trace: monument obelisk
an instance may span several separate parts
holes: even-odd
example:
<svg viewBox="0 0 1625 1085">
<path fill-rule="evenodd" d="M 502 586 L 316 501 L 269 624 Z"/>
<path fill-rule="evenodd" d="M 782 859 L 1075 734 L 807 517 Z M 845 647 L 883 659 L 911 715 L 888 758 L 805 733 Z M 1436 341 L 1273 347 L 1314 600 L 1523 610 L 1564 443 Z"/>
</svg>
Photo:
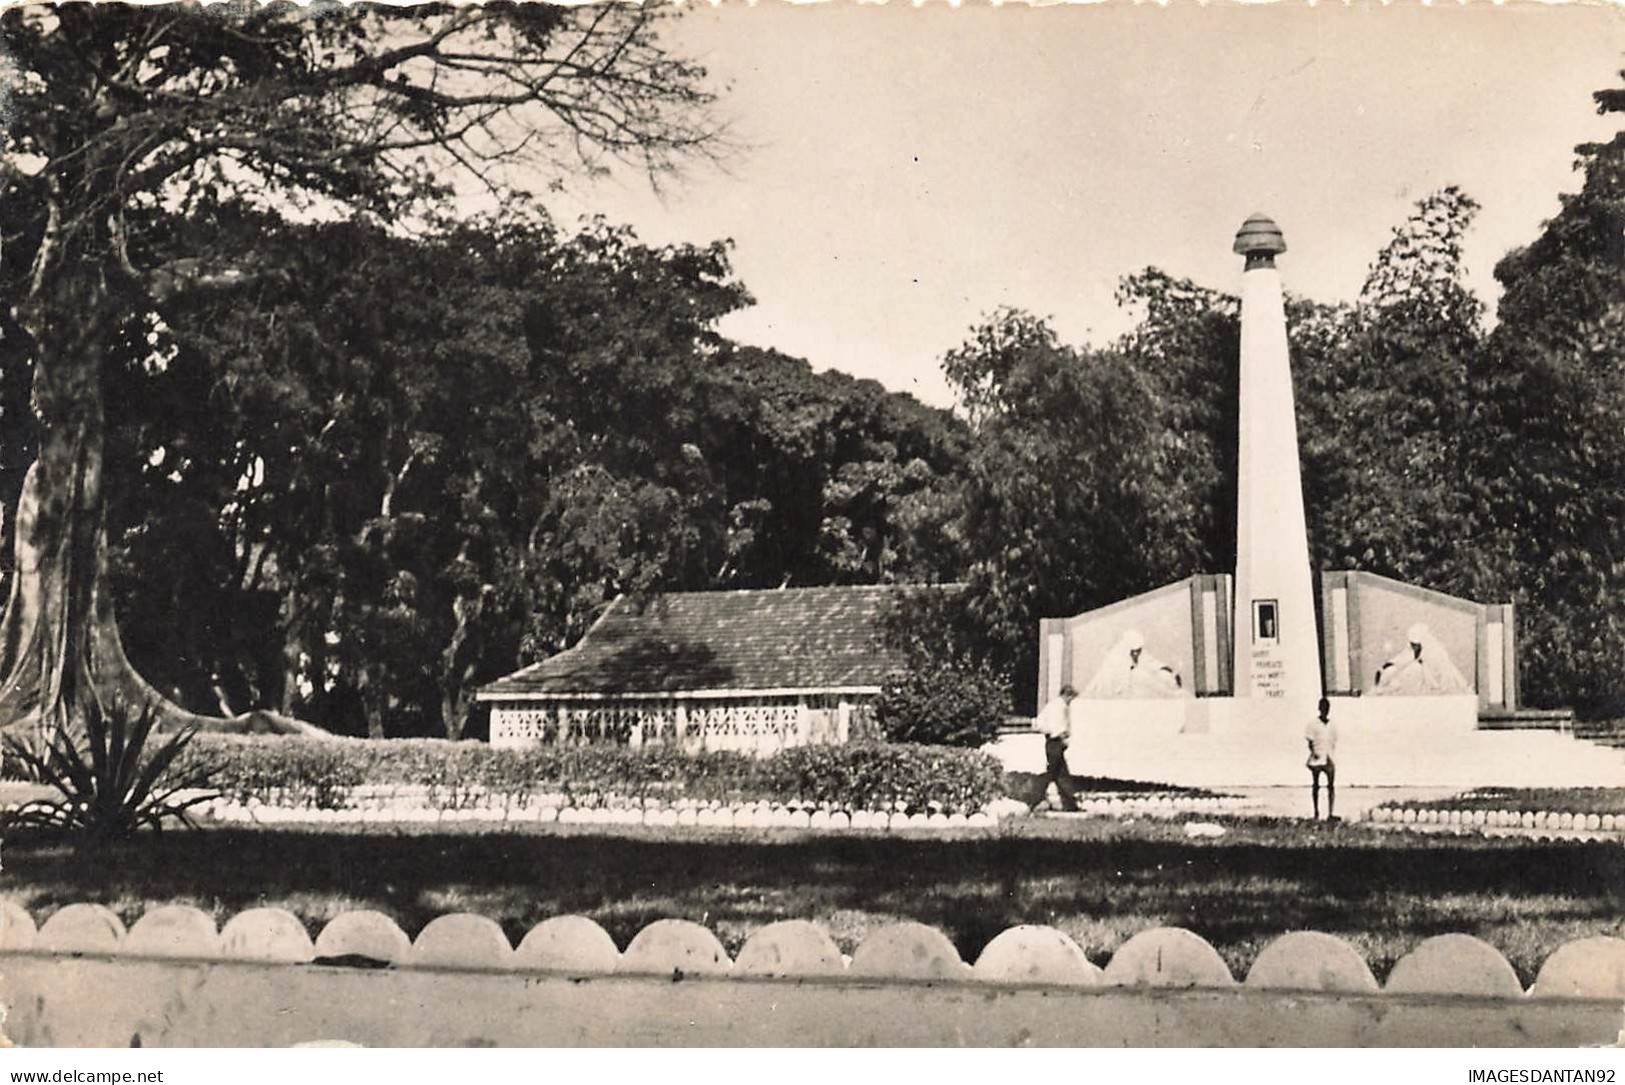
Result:
<svg viewBox="0 0 1625 1085">
<path fill-rule="evenodd" d="M 1273 258 L 1287 249 L 1280 229 L 1266 215 L 1248 217 L 1235 238 L 1234 251 L 1245 257 L 1241 309 L 1236 593 L 1234 619 L 1234 692 L 1242 716 L 1275 718 L 1280 712 L 1311 719 L 1322 688 L 1302 488 L 1293 392 L 1281 281 Z"/>
</svg>

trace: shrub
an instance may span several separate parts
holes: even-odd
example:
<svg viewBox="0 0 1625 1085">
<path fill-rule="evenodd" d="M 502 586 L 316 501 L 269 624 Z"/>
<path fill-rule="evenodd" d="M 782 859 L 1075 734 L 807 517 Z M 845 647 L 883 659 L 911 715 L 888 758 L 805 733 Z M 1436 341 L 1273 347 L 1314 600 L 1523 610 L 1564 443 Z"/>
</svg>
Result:
<svg viewBox="0 0 1625 1085">
<path fill-rule="evenodd" d="M 884 736 L 894 742 L 979 747 L 997 738 L 1001 722 L 1011 713 L 1012 695 L 1009 682 L 988 663 L 961 656 L 921 660 L 887 678 L 876 706 L 876 717 Z"/>
<path fill-rule="evenodd" d="M 347 805 L 353 789 L 365 779 L 364 765 L 356 755 L 356 743 L 342 739 L 330 741 L 302 739 L 289 741 L 264 737 L 202 735 L 194 743 L 189 760 L 200 759 L 210 764 L 212 784 L 222 795 L 244 803 L 251 797 L 270 804 L 336 809 Z"/>
<path fill-rule="evenodd" d="M 905 807 L 973 811 L 1000 794 L 999 765 L 985 754 L 942 747 L 877 743 L 796 747 L 760 759 L 726 751 L 686 751 L 673 747 L 543 747 L 519 750 L 494 749 L 482 743 L 423 739 L 383 740 L 340 739 L 324 740 L 290 736 L 202 736 L 193 755 L 215 763 L 216 787 L 235 801 L 330 808 L 347 804 L 357 786 L 421 788 L 433 808 L 454 809 L 487 803 L 524 807 L 537 792 L 561 792 L 572 806 L 601 805 L 613 796 L 630 801 L 683 798 L 727 803 L 799 800 L 849 809 Z"/>
<path fill-rule="evenodd" d="M 763 766 L 771 790 L 777 794 L 853 809 L 904 809 L 921 811 L 933 808 L 948 812 L 974 812 L 1001 794 L 1002 774 L 997 760 L 983 753 L 937 746 L 884 743 L 856 743 L 844 745 L 816 745 L 786 749 L 765 760 Z"/>
</svg>

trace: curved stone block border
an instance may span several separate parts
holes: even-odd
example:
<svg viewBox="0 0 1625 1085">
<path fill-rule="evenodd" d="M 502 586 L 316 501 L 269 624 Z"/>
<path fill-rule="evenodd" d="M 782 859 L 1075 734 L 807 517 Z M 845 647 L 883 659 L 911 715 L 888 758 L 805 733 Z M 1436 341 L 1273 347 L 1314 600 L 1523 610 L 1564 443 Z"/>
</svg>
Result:
<svg viewBox="0 0 1625 1085">
<path fill-rule="evenodd" d="M 316 959 L 359 958 L 389 964 L 407 963 L 412 953 L 412 942 L 390 917 L 380 912 L 367 910 L 343 913 L 334 918 L 322 929 L 315 942 Z"/>
<path fill-rule="evenodd" d="M 997 936 L 983 949 L 973 969 L 976 978 L 987 982 L 1040 984 L 1051 986 L 1101 986 L 1105 981 L 1103 971 L 1091 962 L 1073 940 L 1062 932 L 1047 926 L 1024 925 L 1008 929 Z"/>
<path fill-rule="evenodd" d="M 1109 794 L 1078 798 L 1078 808 L 1081 813 L 1121 817 L 1177 818 L 1194 814 L 1213 815 L 1243 812 L 1248 802 L 1244 796 L 1219 796 L 1197 797 L 1174 794 Z"/>
<path fill-rule="evenodd" d="M 1164 927 L 1143 931 L 1135 935 L 1115 952 L 1105 970 L 1105 983 L 1117 986 L 1185 987 L 1221 988 L 1235 986 L 1235 981 L 1227 966 L 1214 948 L 1198 935 L 1181 928 Z"/>
<path fill-rule="evenodd" d="M 643 928 L 632 940 L 621 959 L 620 971 L 626 972 L 691 975 L 726 975 L 734 964 L 722 944 L 710 930 L 692 921 L 673 919 L 661 919 Z"/>
<path fill-rule="evenodd" d="M 1523 994 L 1523 988 L 1511 966 L 1495 948 L 1473 936 L 1462 934 L 1444 934 L 1427 939 L 1396 963 L 1386 986 L 1386 991 L 1422 994 L 1464 994 L 1494 997 L 1517 997 Z"/>
<path fill-rule="evenodd" d="M 39 926 L 34 941 L 34 948 L 62 954 L 83 953 L 107 954 L 121 950 L 126 936 L 125 928 L 115 913 L 104 905 L 91 903 L 74 903 L 56 911 Z"/>
<path fill-rule="evenodd" d="M 1363 819 L 1366 823 L 1385 828 L 1422 832 L 1468 833 L 1490 837 L 1512 836 L 1539 840 L 1588 842 L 1621 840 L 1625 833 L 1625 815 L 1503 809 L 1492 810 L 1397 806 L 1379 806 L 1365 812 Z"/>
<path fill-rule="evenodd" d="M 120 948 L 120 952 L 132 955 L 207 959 L 218 957 L 221 951 L 221 940 L 211 917 L 197 908 L 183 905 L 166 905 L 145 912 L 129 930 Z"/>
<path fill-rule="evenodd" d="M 346 964 L 473 971 L 515 971 L 586 976 L 615 974 L 800 980 L 813 977 L 1065 987 L 1081 986 L 1235 988 L 1237 981 L 1215 949 L 1195 932 L 1171 927 L 1143 930 L 1118 947 L 1102 970 L 1063 931 L 1023 924 L 993 937 L 971 967 L 941 930 L 916 922 L 899 922 L 871 930 L 847 960 L 822 926 L 803 920 L 779 921 L 752 932 L 733 961 L 713 931 L 685 919 L 659 919 L 642 928 L 621 953 L 608 933 L 587 916 L 565 915 L 540 921 L 513 947 L 501 926 L 487 917 L 461 912 L 436 917 L 411 940 L 390 917 L 374 910 L 342 913 L 327 923 L 313 943 L 299 919 L 281 909 L 255 908 L 236 915 L 216 933 L 210 916 L 194 907 L 171 905 L 151 909 L 126 931 L 116 914 L 101 904 L 69 904 L 36 925 L 31 913 L 0 899 L 0 954 L 161 957 L 285 964 Z M 1446 934 L 1424 939 L 1397 962 L 1380 993 L 1515 998 L 1526 997 L 1514 969 L 1495 947 L 1467 934 Z M 1283 935 L 1263 947 L 1245 979 L 1247 989 L 1372 994 L 1380 991 L 1367 963 L 1349 943 L 1325 932 L 1299 931 Z M 1548 956 L 1528 994 L 1536 998 L 1625 999 L 1625 938 L 1595 935 L 1566 944 Z"/>
<path fill-rule="evenodd" d="M 10 900 L 0 900 L 0 952 L 29 950 L 35 946 L 37 931 L 32 915 L 20 906 Z"/>
<path fill-rule="evenodd" d="M 1563 945 L 1544 962 L 1530 991 L 1535 997 L 1571 997 L 1616 998 L 1625 992 L 1625 939 L 1605 935 L 1583 939 Z"/>
<path fill-rule="evenodd" d="M 865 938 L 854 953 L 847 971 L 854 976 L 926 980 L 967 979 L 973 971 L 964 962 L 950 940 L 940 930 L 915 922 L 903 922 L 882 927 Z"/>
<path fill-rule="evenodd" d="M 316 954 L 314 945 L 303 925 L 292 913 L 276 908 L 256 908 L 237 914 L 221 930 L 220 941 L 223 957 L 231 959 L 297 964 L 312 961 Z"/>
<path fill-rule="evenodd" d="M 788 920 L 772 923 L 752 933 L 747 939 L 735 963 L 735 971 L 741 975 L 780 977 L 839 975 L 845 971 L 846 964 L 839 949 L 827 932 L 816 924 L 803 920 Z"/>
<path fill-rule="evenodd" d="M 1286 934 L 1266 945 L 1252 965 L 1245 982 L 1247 987 L 1368 993 L 1378 991 L 1379 987 L 1368 965 L 1350 945 L 1337 937 L 1315 931 L 1299 931 Z"/>
<path fill-rule="evenodd" d="M 728 805 L 685 800 L 618 800 L 612 805 L 569 805 L 562 796 L 549 795 L 524 805 L 490 803 L 463 808 L 443 809 L 430 805 L 422 794 L 363 798 L 357 804 L 338 809 L 270 805 L 251 799 L 246 805 L 219 799 L 199 804 L 193 813 L 219 823 L 271 826 L 454 824 L 516 825 L 549 824 L 626 827 L 724 829 L 790 829 L 820 832 L 989 829 L 1005 818 L 1027 814 L 1026 804 L 1001 800 L 976 813 L 919 812 L 910 813 L 888 810 L 845 810 L 805 803 L 771 804 L 763 802 Z"/>
<path fill-rule="evenodd" d="M 525 935 L 515 952 L 514 967 L 538 971 L 553 971 L 584 974 L 608 974 L 618 971 L 621 955 L 612 938 L 596 922 L 577 914 L 549 918 L 539 923 Z"/>
<path fill-rule="evenodd" d="M 411 963 L 418 966 L 466 968 L 507 968 L 513 965 L 514 951 L 498 923 L 485 917 L 464 912 L 437 917 L 422 930 L 412 944 Z"/>
</svg>

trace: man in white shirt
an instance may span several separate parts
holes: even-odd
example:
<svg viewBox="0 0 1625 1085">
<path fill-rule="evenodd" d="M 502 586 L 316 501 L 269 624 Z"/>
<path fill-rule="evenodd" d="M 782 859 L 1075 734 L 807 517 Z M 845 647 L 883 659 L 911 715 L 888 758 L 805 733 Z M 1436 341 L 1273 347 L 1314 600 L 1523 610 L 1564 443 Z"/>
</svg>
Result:
<svg viewBox="0 0 1625 1085">
<path fill-rule="evenodd" d="M 1327 821 L 1334 821 L 1335 783 L 1335 764 L 1334 757 L 1337 735 L 1335 726 L 1329 719 L 1329 700 L 1323 697 L 1318 702 L 1318 718 L 1307 725 L 1305 735 L 1308 751 L 1307 766 L 1311 774 L 1311 790 L 1314 818 L 1318 820 L 1320 816 L 1319 807 L 1320 779 L 1322 774 L 1326 776 L 1327 790 Z"/>
<path fill-rule="evenodd" d="M 1035 729 L 1044 736 L 1046 765 L 1045 780 L 1046 795 L 1049 781 L 1055 784 L 1064 811 L 1077 812 L 1076 788 L 1072 781 L 1065 757 L 1071 728 L 1071 705 L 1078 692 L 1070 685 L 1064 685 L 1057 696 L 1046 705 L 1035 720 Z"/>
</svg>

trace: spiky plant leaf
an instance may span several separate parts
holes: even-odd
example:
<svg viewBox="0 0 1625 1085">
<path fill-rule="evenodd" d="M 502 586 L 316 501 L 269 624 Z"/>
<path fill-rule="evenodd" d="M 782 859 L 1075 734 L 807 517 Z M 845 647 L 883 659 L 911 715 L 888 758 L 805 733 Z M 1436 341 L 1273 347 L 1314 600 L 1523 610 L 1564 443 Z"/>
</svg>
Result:
<svg viewBox="0 0 1625 1085">
<path fill-rule="evenodd" d="M 77 729 L 59 721 L 53 738 L 41 747 L 31 747 L 7 735 L 4 747 L 39 780 L 58 791 L 61 798 L 31 801 L 9 815 L 5 824 L 64 829 L 98 842 L 125 837 L 143 828 L 160 829 L 167 820 L 195 827 L 187 812 L 192 807 L 215 796 L 208 786 L 212 769 L 206 762 L 181 759 L 197 733 L 195 728 L 164 736 L 154 736 L 155 715 L 149 707 L 133 714 L 93 702 Z"/>
</svg>

